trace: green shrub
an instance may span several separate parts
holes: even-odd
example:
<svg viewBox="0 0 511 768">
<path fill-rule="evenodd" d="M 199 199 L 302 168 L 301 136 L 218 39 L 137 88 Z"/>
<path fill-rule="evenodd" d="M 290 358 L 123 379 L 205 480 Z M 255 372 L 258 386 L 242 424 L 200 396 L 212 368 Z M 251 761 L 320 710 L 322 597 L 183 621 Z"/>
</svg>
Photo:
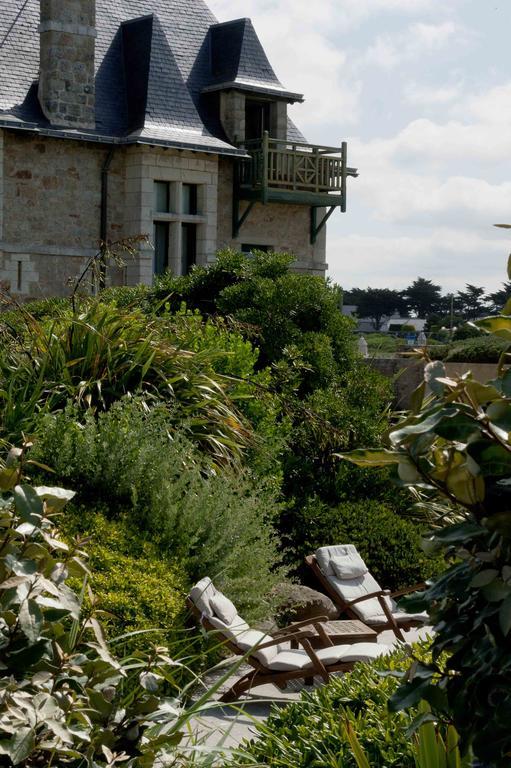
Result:
<svg viewBox="0 0 511 768">
<path fill-rule="evenodd" d="M 390 354 L 395 353 L 402 344 L 400 340 L 391 334 L 373 333 L 369 333 L 364 335 L 366 341 L 368 346 L 368 351 L 370 356 L 377 356 L 380 354 Z"/>
<path fill-rule="evenodd" d="M 148 635 L 150 641 L 156 644 L 175 644 L 182 636 L 184 601 L 188 585 L 181 565 L 167 555 L 155 542 L 153 538 L 131 522 L 126 516 L 112 521 L 104 508 L 95 510 L 88 506 L 71 504 L 66 508 L 66 512 L 61 521 L 62 532 L 69 541 L 76 537 L 87 539 L 88 566 L 91 572 L 90 581 L 98 610 L 106 611 L 105 624 L 110 636 L 114 637 L 131 631 L 148 630 L 159 630 Z M 147 645 L 147 637 L 143 634 L 138 644 Z"/>
<path fill-rule="evenodd" d="M 308 397 L 297 404 L 292 430 L 289 440 L 289 450 L 283 457 L 285 494 L 301 504 L 309 497 L 318 495 L 329 504 L 335 504 L 339 497 L 337 474 L 340 463 L 332 454 L 339 444 L 352 447 L 378 441 L 381 433 L 387 426 L 386 404 L 391 400 L 391 382 L 361 362 L 340 379 L 324 389 L 317 389 Z"/>
<path fill-rule="evenodd" d="M 187 436 L 185 423 L 182 430 L 169 434 L 167 409 L 162 406 L 147 411 L 139 400 L 123 399 L 96 418 L 89 412 L 81 416 L 72 405 L 62 414 L 48 415 L 41 420 L 34 450 L 35 458 L 51 466 L 57 477 L 81 489 L 78 501 L 103 505 L 111 520 L 127 516 L 132 525 L 148 532 L 164 553 L 181 564 L 191 582 L 209 574 L 251 616 L 264 615 L 267 610 L 264 600 L 274 583 L 281 578 L 278 550 L 271 523 L 279 510 L 271 484 L 254 481 L 246 470 L 225 468 L 221 473 L 213 471 Z"/>
<path fill-rule="evenodd" d="M 480 334 L 475 338 L 468 338 L 462 341 L 452 343 L 448 345 L 439 345 L 429 349 L 432 359 L 442 360 L 446 362 L 489 363 L 497 363 L 502 353 L 506 348 L 507 344 L 504 340 L 496 336 L 481 336 Z"/>
<path fill-rule="evenodd" d="M 439 565 L 438 561 L 430 559 L 422 552 L 420 529 L 418 525 L 401 517 L 388 506 L 376 501 L 346 501 L 335 507 L 329 507 L 318 499 L 311 499 L 300 510 L 295 509 L 292 519 L 286 517 L 287 524 L 293 526 L 292 531 L 283 537 L 287 545 L 286 560 L 305 577 L 310 577 L 303 565 L 304 558 L 321 546 L 337 544 L 354 544 L 367 564 L 371 572 L 383 588 L 396 589 L 420 582 L 429 577 Z"/>
<path fill-rule="evenodd" d="M 411 736 L 407 732 L 413 718 L 413 713 L 388 713 L 387 702 L 400 683 L 395 677 L 379 674 L 388 670 L 405 670 L 410 662 L 405 652 L 399 651 L 368 664 L 358 664 L 353 671 L 331 679 L 328 684 L 312 692 L 303 692 L 300 700 L 282 708 L 274 708 L 267 721 L 257 727 L 257 739 L 242 744 L 235 762 L 225 764 L 237 768 L 244 765 L 268 765 L 280 768 L 356 768 L 357 764 L 345 735 L 344 722 L 349 721 L 372 766 L 383 768 L 415 768 Z M 413 651 L 425 660 L 430 657 L 426 649 L 416 646 Z"/>
</svg>

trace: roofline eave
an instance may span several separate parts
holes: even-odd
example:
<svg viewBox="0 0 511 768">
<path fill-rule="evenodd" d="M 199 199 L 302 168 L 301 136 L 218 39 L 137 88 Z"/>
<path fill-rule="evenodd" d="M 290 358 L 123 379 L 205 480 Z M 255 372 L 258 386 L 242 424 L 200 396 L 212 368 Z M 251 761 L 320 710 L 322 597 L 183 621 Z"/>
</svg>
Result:
<svg viewBox="0 0 511 768">
<path fill-rule="evenodd" d="M 277 97 L 283 100 L 293 103 L 297 102 L 304 103 L 304 98 L 303 94 L 293 93 L 281 88 L 236 81 L 229 81 L 208 86 L 202 89 L 201 93 L 204 94 L 227 90 L 236 90 L 251 93 L 257 93 L 273 97 Z"/>
<path fill-rule="evenodd" d="M 99 143 L 126 146 L 139 144 L 197 152 L 242 158 L 247 156 L 246 150 L 229 145 L 224 142 L 220 145 L 205 146 L 198 143 L 145 136 L 125 136 L 121 137 L 98 133 L 61 128 L 50 128 L 42 127 L 35 123 L 22 122 L 10 117 L 0 117 L 0 128 L 22 131 L 52 138 L 58 138 L 76 141 L 84 141 L 92 143 Z"/>
</svg>

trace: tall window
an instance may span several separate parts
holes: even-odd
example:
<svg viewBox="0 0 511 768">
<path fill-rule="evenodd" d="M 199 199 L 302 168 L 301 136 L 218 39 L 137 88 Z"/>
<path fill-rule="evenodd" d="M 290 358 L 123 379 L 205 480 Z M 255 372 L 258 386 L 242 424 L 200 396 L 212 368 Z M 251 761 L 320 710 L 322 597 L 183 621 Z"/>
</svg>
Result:
<svg viewBox="0 0 511 768">
<path fill-rule="evenodd" d="M 200 225 L 199 196 L 199 186 L 194 184 L 175 182 L 155 181 L 153 209 L 154 213 L 154 274 L 162 274 L 169 269 L 175 274 L 184 274 L 188 273 L 197 260 L 198 229 Z"/>
</svg>

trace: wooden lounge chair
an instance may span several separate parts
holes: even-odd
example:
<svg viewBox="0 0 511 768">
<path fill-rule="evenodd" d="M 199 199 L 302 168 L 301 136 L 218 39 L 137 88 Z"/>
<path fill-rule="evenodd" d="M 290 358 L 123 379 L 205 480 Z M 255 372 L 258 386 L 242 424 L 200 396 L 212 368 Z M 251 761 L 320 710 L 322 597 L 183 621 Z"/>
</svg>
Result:
<svg viewBox="0 0 511 768">
<path fill-rule="evenodd" d="M 323 629 L 320 620 L 306 620 L 279 631 L 274 637 L 253 629 L 239 616 L 235 607 L 223 594 L 216 589 L 209 578 L 204 578 L 193 587 L 187 599 L 188 607 L 207 632 L 214 632 L 225 641 L 225 646 L 237 655 L 247 654 L 246 661 L 254 668 L 241 677 L 222 697 L 220 701 L 227 702 L 235 700 L 243 693 L 256 686 L 271 683 L 283 690 L 289 680 L 300 679 L 311 682 L 315 675 L 327 682 L 331 673 L 351 670 L 356 662 L 371 660 L 392 651 L 392 646 L 372 643 L 358 643 L 350 645 L 334 645 Z M 314 650 L 307 638 L 307 632 L 299 630 L 312 622 L 324 643 L 324 647 Z"/>
<path fill-rule="evenodd" d="M 342 613 L 354 619 L 358 619 L 379 633 L 387 629 L 393 630 L 397 638 L 404 641 L 403 630 L 423 625 L 428 621 L 427 613 L 411 614 L 399 610 L 394 598 L 426 588 L 424 584 L 417 584 L 407 588 L 393 592 L 383 589 L 369 572 L 354 545 L 335 545 L 318 549 L 314 555 L 306 556 L 305 561 L 314 573 L 317 579 Z"/>
</svg>

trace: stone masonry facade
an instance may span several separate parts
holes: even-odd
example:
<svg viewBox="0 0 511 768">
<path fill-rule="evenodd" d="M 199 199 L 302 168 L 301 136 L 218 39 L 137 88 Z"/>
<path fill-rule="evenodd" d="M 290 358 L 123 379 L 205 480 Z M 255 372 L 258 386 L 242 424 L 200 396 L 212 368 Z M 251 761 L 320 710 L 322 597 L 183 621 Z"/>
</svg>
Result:
<svg viewBox="0 0 511 768">
<path fill-rule="evenodd" d="M 256 204 L 235 240 L 232 236 L 232 161 L 210 154 L 138 145 L 114 148 L 108 175 L 107 238 L 113 241 L 141 234 L 149 236 L 149 243 L 142 246 L 135 259 L 127 258 L 124 269 L 109 268 L 106 279 L 109 284 L 151 284 L 154 278 L 152 236 L 155 220 L 170 222 L 171 235 L 169 268 L 179 272 L 178 260 L 172 263 L 172 254 L 180 254 L 181 223 L 192 222 L 197 225 L 197 264 L 206 265 L 214 260 L 217 250 L 224 248 L 240 249 L 244 243 L 266 246 L 296 254 L 296 270 L 323 275 L 326 267 L 324 262 L 325 232 L 321 232 L 315 245 L 310 245 L 310 210 L 304 206 Z M 48 295 L 68 295 L 70 282 L 81 272 L 87 260 L 98 251 L 100 235 L 101 171 L 111 149 L 109 145 L 32 135 L 24 132 L 0 130 L 0 280 L 6 281 L 15 295 L 37 298 Z M 154 209 L 154 181 L 168 181 L 173 191 L 171 213 L 157 213 Z M 191 217 L 180 210 L 180 187 L 184 183 L 197 185 L 199 192 L 197 213 Z"/>
</svg>

